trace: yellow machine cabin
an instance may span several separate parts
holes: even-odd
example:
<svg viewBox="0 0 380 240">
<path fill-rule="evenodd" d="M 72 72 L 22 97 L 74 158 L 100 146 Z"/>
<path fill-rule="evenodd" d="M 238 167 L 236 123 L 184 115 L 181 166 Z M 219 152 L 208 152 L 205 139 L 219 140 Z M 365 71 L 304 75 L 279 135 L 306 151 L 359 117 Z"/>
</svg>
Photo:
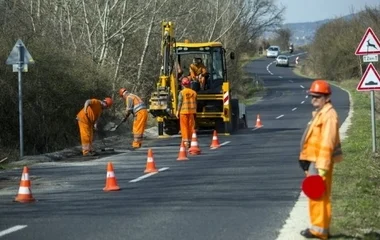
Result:
<svg viewBox="0 0 380 240">
<path fill-rule="evenodd" d="M 182 42 L 176 42 L 174 36 L 174 24 L 171 22 L 162 22 L 162 43 L 161 48 L 162 62 L 161 71 L 156 91 L 153 92 L 149 101 L 149 112 L 157 119 L 159 136 L 166 134 L 171 135 L 178 134 L 180 129 L 179 122 L 175 115 L 177 108 L 177 102 L 178 94 L 181 89 L 181 76 L 190 76 L 190 65 L 194 62 L 201 62 L 206 68 L 207 72 L 205 75 L 205 85 L 204 89 L 200 89 L 200 84 L 195 78 L 192 82 L 192 89 L 198 92 L 197 103 L 196 126 L 197 130 L 215 129 L 220 133 L 228 134 L 238 129 L 240 125 L 246 126 L 244 107 L 240 104 L 241 113 L 239 110 L 239 104 L 238 99 L 232 99 L 230 84 L 227 78 L 226 53 L 221 42 L 192 43 L 188 41 Z M 234 54 L 232 51 L 229 58 L 234 59 Z"/>
</svg>

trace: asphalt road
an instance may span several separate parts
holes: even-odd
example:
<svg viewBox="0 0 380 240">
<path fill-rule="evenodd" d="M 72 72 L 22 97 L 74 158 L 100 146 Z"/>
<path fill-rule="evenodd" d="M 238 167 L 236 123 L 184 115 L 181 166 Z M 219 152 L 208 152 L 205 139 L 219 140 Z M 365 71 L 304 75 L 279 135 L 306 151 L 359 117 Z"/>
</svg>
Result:
<svg viewBox="0 0 380 240">
<path fill-rule="evenodd" d="M 180 138 L 162 139 L 149 143 L 152 147 L 157 168 L 162 169 L 159 173 L 143 178 L 147 156 L 147 148 L 91 161 L 77 162 L 41 163 L 30 167 L 33 196 L 39 201 L 29 204 L 23 204 L 12 202 L 17 192 L 18 186 L 0 191 L 0 238 L 5 239 L 56 239 L 70 239 L 93 240 L 97 239 L 192 240 L 239 240 L 247 239 L 274 240 L 300 194 L 300 185 L 303 175 L 297 161 L 300 140 L 305 126 L 310 119 L 312 109 L 306 91 L 312 81 L 295 76 L 290 68 L 280 68 L 271 63 L 274 59 L 260 59 L 247 65 L 247 70 L 263 78 L 268 93 L 256 104 L 247 108 L 249 129 L 242 130 L 232 136 L 219 136 L 219 141 L 225 145 L 215 150 L 209 149 L 211 135 L 198 136 L 202 154 L 198 156 L 189 156 L 190 161 L 177 162 Z M 349 105 L 347 93 L 333 86 L 333 101 L 342 123 L 348 113 Z M 121 192 L 104 192 L 107 161 L 113 161 L 116 176 Z M 263 127 L 258 129 L 253 128 L 259 113 Z M 5 172 L 19 179 L 21 170 Z"/>
</svg>

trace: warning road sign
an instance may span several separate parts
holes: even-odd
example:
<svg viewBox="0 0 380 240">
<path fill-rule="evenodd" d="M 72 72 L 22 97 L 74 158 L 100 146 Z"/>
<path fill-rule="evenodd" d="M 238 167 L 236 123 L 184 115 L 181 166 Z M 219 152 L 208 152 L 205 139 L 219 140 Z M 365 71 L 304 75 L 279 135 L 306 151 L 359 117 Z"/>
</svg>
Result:
<svg viewBox="0 0 380 240">
<path fill-rule="evenodd" d="M 380 41 L 373 31 L 369 26 L 368 29 L 366 31 L 355 52 L 355 55 L 359 55 L 376 54 L 380 54 Z"/>
<path fill-rule="evenodd" d="M 357 91 L 365 91 L 376 90 L 380 90 L 380 76 L 379 74 L 372 63 L 370 63 L 367 68 L 362 77 L 357 87 Z"/>
<path fill-rule="evenodd" d="M 22 40 L 19 39 L 14 46 L 6 62 L 7 65 L 19 64 L 20 60 L 20 53 L 23 60 L 23 64 L 33 64 L 34 62 L 33 58 L 32 57 L 22 41 Z"/>
</svg>

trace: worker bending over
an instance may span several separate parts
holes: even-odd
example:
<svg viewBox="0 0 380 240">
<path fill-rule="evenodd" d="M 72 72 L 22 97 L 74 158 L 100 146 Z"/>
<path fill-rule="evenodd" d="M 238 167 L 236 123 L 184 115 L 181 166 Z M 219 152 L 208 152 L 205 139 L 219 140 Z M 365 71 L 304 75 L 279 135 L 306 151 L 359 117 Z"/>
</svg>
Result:
<svg viewBox="0 0 380 240">
<path fill-rule="evenodd" d="M 183 89 L 179 92 L 178 99 L 178 105 L 176 115 L 178 119 L 179 117 L 180 123 L 180 129 L 183 143 L 184 142 L 185 147 L 189 147 L 193 129 L 195 128 L 195 117 L 197 106 L 196 100 L 197 98 L 197 93 L 190 88 L 190 79 L 187 77 L 182 77 L 182 83 Z"/>
<path fill-rule="evenodd" d="M 132 128 L 133 135 L 132 150 L 136 149 L 141 148 L 142 144 L 143 136 L 146 126 L 148 117 L 148 112 L 145 103 L 141 99 L 141 98 L 134 94 L 128 92 L 125 87 L 119 90 L 119 96 L 125 100 L 126 110 L 126 115 L 123 121 L 126 121 L 131 114 L 134 116 L 133 129 Z"/>
<path fill-rule="evenodd" d="M 309 199 L 309 211 L 311 227 L 301 231 L 301 235 L 307 238 L 313 238 L 328 239 L 331 219 L 331 193 L 332 179 L 334 164 L 342 161 L 343 159 L 339 133 L 339 119 L 336 111 L 331 102 L 331 89 L 329 84 L 323 80 L 315 80 L 312 84 L 309 91 L 311 98 L 311 102 L 315 110 L 312 114 L 312 119 L 309 123 L 305 131 L 301 141 L 301 147 L 299 161 L 301 167 L 305 172 L 307 176 L 316 175 L 320 175 L 324 180 L 326 187 L 324 195 L 319 199 Z"/>
<path fill-rule="evenodd" d="M 79 112 L 76 117 L 78 124 L 80 132 L 82 151 L 83 156 L 92 156 L 97 155 L 93 148 L 93 129 L 97 130 L 97 124 L 100 117 L 102 113 L 103 109 L 112 107 L 113 102 L 112 98 L 107 97 L 103 100 L 93 99 L 88 99 L 85 103 L 83 108 Z"/>
<path fill-rule="evenodd" d="M 203 63 L 201 58 L 195 58 L 194 57 L 192 65 L 191 63 L 189 69 L 191 79 L 194 81 L 198 81 L 200 84 L 201 91 L 205 89 L 206 77 L 208 73 L 207 74 L 207 70 L 204 64 Z"/>
</svg>

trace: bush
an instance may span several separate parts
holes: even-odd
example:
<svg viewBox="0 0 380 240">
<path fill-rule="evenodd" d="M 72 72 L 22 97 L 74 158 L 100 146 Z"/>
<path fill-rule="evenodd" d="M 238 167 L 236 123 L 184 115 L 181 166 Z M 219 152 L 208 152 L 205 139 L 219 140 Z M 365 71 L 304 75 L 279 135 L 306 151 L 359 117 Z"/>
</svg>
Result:
<svg viewBox="0 0 380 240">
<path fill-rule="evenodd" d="M 102 98 L 112 93 L 107 90 L 112 88 L 107 78 L 107 71 L 95 66 L 92 60 L 84 55 L 74 55 L 70 52 L 62 52 L 54 42 L 50 41 L 39 40 L 26 46 L 36 62 L 34 65 L 30 65 L 27 73 L 23 73 L 22 79 L 23 91 L 23 104 L 24 136 L 25 154 L 37 154 L 56 150 L 79 143 L 78 131 L 75 119 L 77 113 L 82 107 L 87 98 Z M 18 117 L 18 88 L 17 73 L 12 73 L 12 66 L 0 65 L 0 120 L 3 129 L 0 133 L 1 145 L 8 149 L 18 145 L 19 122 Z M 0 61 L 4 63 L 8 54 L 4 47 L 1 51 Z"/>
</svg>

